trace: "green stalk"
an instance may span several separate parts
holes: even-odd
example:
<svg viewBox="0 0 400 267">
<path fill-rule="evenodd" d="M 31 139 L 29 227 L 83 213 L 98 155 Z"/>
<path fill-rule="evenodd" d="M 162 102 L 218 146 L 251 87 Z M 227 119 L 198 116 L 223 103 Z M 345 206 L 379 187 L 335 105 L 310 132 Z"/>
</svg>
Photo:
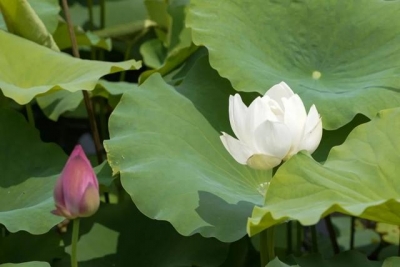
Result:
<svg viewBox="0 0 400 267">
<path fill-rule="evenodd" d="M 275 226 L 270 226 L 272 227 L 268 228 L 260 233 L 260 255 L 261 267 L 264 267 L 271 261 L 275 258 L 275 241 L 274 234 Z"/>
<path fill-rule="evenodd" d="M 104 29 L 105 27 L 105 15 L 106 9 L 105 4 L 105 0 L 101 0 L 100 3 L 100 29 Z"/>
<path fill-rule="evenodd" d="M 291 254 L 292 252 L 292 221 L 288 221 L 286 225 L 287 227 L 287 254 Z"/>
<path fill-rule="evenodd" d="M 314 253 L 318 253 L 318 243 L 317 234 L 316 225 L 311 225 L 313 226 L 310 226 L 312 241 L 312 250 Z"/>
<path fill-rule="evenodd" d="M 355 217 L 353 216 L 351 216 L 351 225 L 350 240 L 350 250 L 353 250 L 354 249 L 354 245 L 355 231 Z"/>
<path fill-rule="evenodd" d="M 93 13 L 93 0 L 87 0 L 88 11 L 89 19 L 89 30 L 92 31 L 94 30 Z"/>
<path fill-rule="evenodd" d="M 73 220 L 73 229 L 72 233 L 71 250 L 71 267 L 78 267 L 77 254 L 77 247 L 79 236 L 79 228 L 80 220 L 81 219 L 77 218 Z"/>
<path fill-rule="evenodd" d="M 297 229 L 296 230 L 296 236 L 297 234 L 296 243 L 296 256 L 300 256 L 302 253 L 301 248 L 302 250 L 302 241 L 303 243 L 302 235 L 303 229 L 301 224 L 299 223 L 301 222 L 296 222 Z"/>
<path fill-rule="evenodd" d="M 398 253 L 399 258 L 400 256 L 400 233 L 399 235 L 399 240 Z M 400 231 L 400 227 L 399 225 L 399 229 Z"/>
<path fill-rule="evenodd" d="M 331 216 L 329 215 L 324 218 L 327 228 L 331 242 L 334 253 L 334 254 L 338 254 L 340 251 L 339 245 L 338 245 L 334 228 L 331 220 Z"/>
<path fill-rule="evenodd" d="M 28 103 L 25 105 L 28 121 L 31 126 L 35 127 L 35 123 L 32 107 L 30 103 Z"/>
<path fill-rule="evenodd" d="M 89 96 L 89 93 L 85 90 L 82 91 L 83 94 L 85 106 L 88 114 L 90 126 L 96 149 L 97 160 L 99 164 L 103 162 L 102 150 L 102 146 L 97 126 L 93 105 Z M 72 23 L 68 5 L 67 0 L 62 0 L 63 9 L 68 27 L 70 37 L 71 41 L 73 54 L 75 58 L 80 58 L 78 47 L 75 34 Z"/>
</svg>

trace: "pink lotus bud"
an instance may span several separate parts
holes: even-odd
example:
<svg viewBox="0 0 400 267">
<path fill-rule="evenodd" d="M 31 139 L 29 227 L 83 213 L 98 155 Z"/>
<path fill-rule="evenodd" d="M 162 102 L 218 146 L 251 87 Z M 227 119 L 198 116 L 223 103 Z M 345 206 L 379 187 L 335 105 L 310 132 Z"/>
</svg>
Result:
<svg viewBox="0 0 400 267">
<path fill-rule="evenodd" d="M 99 187 L 96 175 L 93 170 L 91 165 L 84 152 L 81 146 L 77 145 L 71 154 L 56 184 L 54 191 L 54 197 L 56 208 L 52 213 L 59 216 L 62 216 L 68 219 L 73 219 L 79 217 L 88 217 L 94 214 L 98 210 L 100 202 L 99 191 Z"/>
</svg>

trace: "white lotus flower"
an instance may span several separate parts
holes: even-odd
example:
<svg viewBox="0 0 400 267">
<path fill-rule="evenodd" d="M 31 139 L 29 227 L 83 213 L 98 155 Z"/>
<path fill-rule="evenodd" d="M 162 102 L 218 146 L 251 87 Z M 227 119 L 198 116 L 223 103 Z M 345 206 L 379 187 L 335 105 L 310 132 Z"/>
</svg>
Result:
<svg viewBox="0 0 400 267">
<path fill-rule="evenodd" d="M 258 97 L 247 107 L 243 102 L 239 94 L 229 97 L 229 115 L 231 127 L 237 138 L 237 139 L 223 132 L 220 137 L 223 144 L 236 161 L 242 164 L 246 164 L 253 168 L 267 170 L 273 168 L 302 150 L 306 150 L 310 153 L 314 152 L 318 146 L 322 137 L 322 122 L 319 114 L 314 104 L 310 109 L 308 115 L 302 101 L 299 96 L 292 91 L 286 83 L 282 82 L 269 89 L 263 97 Z"/>
</svg>

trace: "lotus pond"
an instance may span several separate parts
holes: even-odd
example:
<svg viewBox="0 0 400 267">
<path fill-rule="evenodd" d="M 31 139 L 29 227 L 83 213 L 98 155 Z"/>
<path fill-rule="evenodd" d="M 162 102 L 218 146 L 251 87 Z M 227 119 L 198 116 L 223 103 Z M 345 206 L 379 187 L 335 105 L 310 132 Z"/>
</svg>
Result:
<svg viewBox="0 0 400 267">
<path fill-rule="evenodd" d="M 392 267 L 400 265 L 400 0 L 54 0 L 0 0 L 0 267 L 115 267 Z"/>
</svg>

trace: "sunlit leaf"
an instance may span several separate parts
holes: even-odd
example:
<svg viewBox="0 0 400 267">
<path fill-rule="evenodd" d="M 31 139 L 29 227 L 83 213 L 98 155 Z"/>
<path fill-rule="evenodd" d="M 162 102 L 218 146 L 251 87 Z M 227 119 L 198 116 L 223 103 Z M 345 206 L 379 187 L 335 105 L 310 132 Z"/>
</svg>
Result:
<svg viewBox="0 0 400 267">
<path fill-rule="evenodd" d="M 140 75 L 140 83 L 142 83 L 151 75 L 156 72 L 157 72 L 164 76 L 183 64 L 198 48 L 192 42 L 191 30 L 189 28 L 185 28 L 186 9 L 189 1 L 185 0 L 178 1 L 172 1 L 169 5 L 166 10 L 169 20 L 168 27 L 166 30 L 168 34 L 165 40 L 161 38 L 148 41 L 141 46 L 140 50 L 146 65 L 147 65 L 155 69 L 146 71 Z M 152 4 L 147 8 L 166 8 L 162 2 L 158 0 L 149 0 L 146 2 Z"/>
<path fill-rule="evenodd" d="M 383 267 L 395 267 L 400 265 L 400 257 L 389 257 L 391 258 L 387 258 L 384 262 L 382 266 Z"/>
<path fill-rule="evenodd" d="M 20 36 L 32 41 L 50 48 L 56 51 L 59 51 L 59 49 L 54 41 L 53 36 L 47 31 L 46 27 L 34 10 L 30 5 L 28 0 L 16 0 L 12 1 L 6 0 L 0 0 L 0 10 L 7 26 L 8 31 L 12 33 Z"/>
<path fill-rule="evenodd" d="M 245 235 L 246 221 L 254 205 L 261 205 L 265 183 L 269 180 L 270 172 L 257 172 L 237 163 L 224 148 L 219 137 L 221 130 L 231 132 L 228 117 L 228 96 L 234 93 L 228 81 L 219 77 L 217 73 L 209 67 L 207 58 L 202 58 L 197 62 L 181 85 L 176 89 L 166 84 L 158 74 L 152 75 L 139 89 L 125 92 L 119 104 L 110 117 L 110 140 L 105 142 L 109 162 L 114 172 L 119 172 L 122 184 L 140 210 L 147 216 L 154 219 L 167 220 L 183 235 L 199 233 L 207 237 L 212 236 L 224 241 L 234 241 Z"/>
<path fill-rule="evenodd" d="M 400 205 L 400 182 L 398 178 L 400 157 L 400 141 L 399 137 L 400 123 L 400 108 L 381 111 L 371 122 L 360 125 L 353 130 L 343 145 L 333 148 L 330 153 L 324 165 L 317 163 L 308 154 L 300 153 L 281 166 L 272 180 L 266 196 L 265 205 L 254 209 L 253 214 L 248 223 L 248 233 L 253 235 L 272 225 L 282 222 L 288 219 L 298 220 L 302 225 L 311 225 L 317 223 L 321 217 L 336 211 L 376 221 L 400 225 L 400 216 L 398 212 Z"/>
<path fill-rule="evenodd" d="M 145 20 L 147 15 L 145 6 L 143 0 L 106 0 L 105 3 L 106 12 L 105 13 L 105 27 L 108 27 L 132 22 L 133 21 L 141 21 Z M 72 20 L 75 23 L 73 24 L 82 26 L 89 20 L 88 11 L 87 7 L 80 4 L 76 1 L 70 8 Z M 93 18 L 95 26 L 100 27 L 100 5 L 98 4 L 93 6 Z M 100 3 L 97 1 L 92 1 L 95 3 Z"/>
<path fill-rule="evenodd" d="M 210 54 L 210 63 L 222 76 L 228 78 L 232 83 L 234 88 L 240 91 L 255 91 L 263 93 L 276 83 L 284 81 L 299 94 L 309 107 L 314 103 L 321 112 L 324 129 L 336 129 L 351 121 L 356 114 L 361 113 L 372 119 L 379 110 L 400 106 L 400 67 L 398 63 L 400 59 L 399 35 L 400 31 L 400 1 L 363 0 L 333 1 L 310 0 L 302 1 L 274 1 L 256 0 L 252 1 L 234 0 L 192 0 L 187 25 L 192 29 L 194 44 L 207 46 Z"/>
<path fill-rule="evenodd" d="M 38 104 L 44 113 L 48 118 L 52 120 L 57 121 L 60 116 L 69 111 L 73 111 L 78 108 L 83 101 L 83 97 L 82 92 L 71 92 L 63 90 L 50 93 L 36 98 Z M 108 99 L 109 106 L 115 107 L 123 93 L 128 90 L 133 90 L 137 88 L 136 84 L 125 82 L 111 82 L 104 80 L 99 80 L 95 88 L 90 95 L 91 97 L 95 97 L 99 96 Z"/>
<path fill-rule="evenodd" d="M 0 267 L 51 267 L 49 266 L 51 265 L 46 262 L 40 262 L 34 261 L 36 262 L 28 262 L 16 264 L 11 263 L 1 264 Z"/>
<path fill-rule="evenodd" d="M 41 1 L 33 0 L 28 0 L 29 4 L 46 27 L 47 31 L 51 34 L 56 30 L 58 23 L 59 14 L 60 10 L 59 1 L 57 0 L 39 0 Z M 7 31 L 7 27 L 5 24 L 3 17 L 0 11 L 0 28 Z M 7 2 L 12 2 L 10 7 L 15 7 L 16 3 L 21 1 L 9 1 Z M 22 18 L 18 18 L 22 21 L 26 21 L 26 18 Z M 6 2 L 8 0 L 3 1 L 1 2 Z M 27 25 L 24 26 L 28 28 Z"/>
<path fill-rule="evenodd" d="M 84 60 L 74 58 L 62 53 L 56 52 L 49 49 L 6 32 L 0 31 L 0 41 L 2 45 L 0 52 L 0 66 L 2 70 L 0 73 L 0 87 L 6 97 L 11 98 L 20 104 L 25 104 L 38 95 L 45 93 L 62 89 L 72 92 L 83 90 L 90 90 L 94 89 L 97 82 L 101 77 L 107 74 L 130 69 L 137 69 L 141 67 L 141 63 L 133 60 L 122 62 L 107 62 Z"/>
<path fill-rule="evenodd" d="M 94 33 L 90 32 L 86 32 L 81 28 L 79 26 L 75 26 L 74 29 L 76 37 L 76 40 L 79 46 L 92 46 L 102 48 L 106 50 L 110 51 L 112 46 L 111 44 L 111 40 L 106 38 L 102 38 Z M 68 31 L 68 26 L 65 21 L 60 21 L 59 25 L 57 29 L 53 35 L 54 39 L 58 46 L 62 50 L 71 47 L 71 42 L 70 37 Z"/>
<path fill-rule="evenodd" d="M 382 238 L 385 242 L 396 245 L 400 245 L 399 243 L 400 235 L 400 230 L 399 225 L 393 225 L 385 223 L 382 223 L 378 222 L 376 226 L 376 230 L 377 232 L 382 234 Z"/>
</svg>

